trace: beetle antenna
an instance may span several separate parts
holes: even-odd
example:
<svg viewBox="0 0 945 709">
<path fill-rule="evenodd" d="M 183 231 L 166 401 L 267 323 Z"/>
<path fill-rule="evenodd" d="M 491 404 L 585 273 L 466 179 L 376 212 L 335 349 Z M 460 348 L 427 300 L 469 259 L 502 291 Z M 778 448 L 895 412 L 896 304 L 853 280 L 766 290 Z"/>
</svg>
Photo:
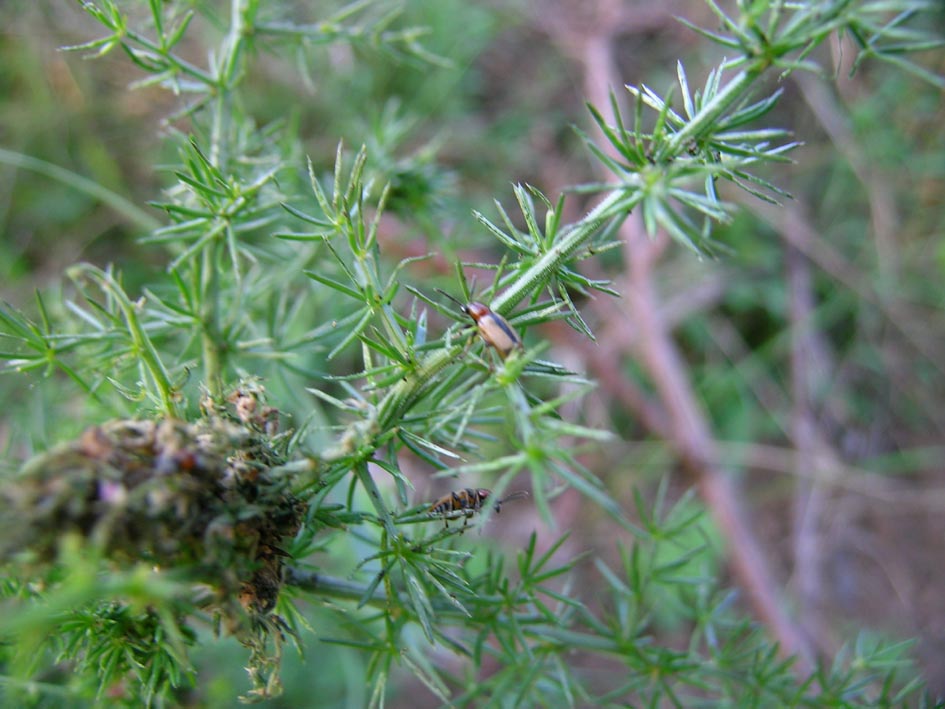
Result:
<svg viewBox="0 0 945 709">
<path fill-rule="evenodd" d="M 435 288 L 435 290 L 448 298 L 461 307 L 464 307 L 464 304 L 462 302 L 443 290 L 439 288 Z"/>
<path fill-rule="evenodd" d="M 529 492 L 525 490 L 522 490 L 511 493 L 498 502 L 501 504 L 511 500 L 524 498 L 529 497 Z"/>
<path fill-rule="evenodd" d="M 511 493 L 502 499 L 497 501 L 494 506 L 497 513 L 499 513 L 501 505 L 507 502 L 512 500 L 524 498 L 529 497 L 529 492 L 525 490 L 522 490 Z"/>
</svg>

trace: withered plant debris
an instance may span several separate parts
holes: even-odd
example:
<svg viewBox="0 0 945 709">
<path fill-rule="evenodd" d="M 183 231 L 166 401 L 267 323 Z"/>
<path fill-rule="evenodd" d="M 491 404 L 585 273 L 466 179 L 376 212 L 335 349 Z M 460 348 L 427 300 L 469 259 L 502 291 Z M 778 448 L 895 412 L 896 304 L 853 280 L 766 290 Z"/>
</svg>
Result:
<svg viewBox="0 0 945 709">
<path fill-rule="evenodd" d="M 64 535 L 77 534 L 113 563 L 129 565 L 142 562 L 179 573 L 184 571 L 195 584 L 194 604 L 218 615 L 224 627 L 256 651 L 270 639 L 281 645 L 281 638 L 260 630 L 284 628 L 281 618 L 261 623 L 276 604 L 283 581 L 284 552 L 280 545 L 297 534 L 308 506 L 289 491 L 288 482 L 269 472 L 286 461 L 277 436 L 278 412 L 263 404 L 261 387 L 250 384 L 233 392 L 226 407 L 205 406 L 205 416 L 193 423 L 176 420 L 117 420 L 87 429 L 78 439 L 61 444 L 26 463 L 18 474 L 0 490 L 0 563 L 15 562 L 34 568 L 53 562 Z M 273 683 L 272 675 L 254 681 Z"/>
</svg>

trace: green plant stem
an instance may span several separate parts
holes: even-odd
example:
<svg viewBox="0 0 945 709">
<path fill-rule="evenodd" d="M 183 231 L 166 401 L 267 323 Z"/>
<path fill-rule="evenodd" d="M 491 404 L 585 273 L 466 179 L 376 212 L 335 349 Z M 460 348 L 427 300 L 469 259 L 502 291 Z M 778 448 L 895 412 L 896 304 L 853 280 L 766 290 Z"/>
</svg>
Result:
<svg viewBox="0 0 945 709">
<path fill-rule="evenodd" d="M 231 122 L 232 87 L 234 83 L 234 78 L 239 76 L 239 68 L 238 61 L 241 54 L 244 27 L 243 14 L 243 0 L 231 0 L 230 9 L 230 26 L 222 47 L 223 56 L 218 59 L 214 84 L 217 88 L 213 109 L 209 159 L 213 165 L 223 172 L 228 155 L 225 126 Z"/>
<path fill-rule="evenodd" d="M 615 639 L 601 635 L 575 631 L 560 627 L 554 627 L 546 624 L 540 625 L 535 624 L 526 630 L 527 634 L 533 637 L 539 638 L 546 643 L 557 643 L 571 651 L 579 649 L 600 654 L 614 655 L 622 657 L 626 656 L 626 649 L 622 648 Z"/>
<path fill-rule="evenodd" d="M 562 236 L 560 240 L 540 258 L 523 272 L 515 282 L 492 301 L 491 308 L 501 314 L 506 314 L 530 292 L 535 292 L 548 282 L 550 275 L 560 268 L 569 257 L 597 233 L 602 224 L 611 218 L 616 217 L 622 221 L 642 199 L 643 195 L 636 186 L 627 185 L 625 189 L 619 186 Z"/>
<path fill-rule="evenodd" d="M 115 211 L 136 227 L 146 231 L 152 231 L 161 226 L 160 222 L 120 195 L 81 175 L 37 158 L 0 148 L 0 162 L 19 168 L 26 169 L 56 180 L 103 203 Z"/>
<path fill-rule="evenodd" d="M 212 77 L 200 69 L 177 56 L 168 52 L 147 37 L 132 30 L 125 29 L 125 36 L 145 48 L 162 57 L 171 64 L 180 72 L 201 83 L 209 87 L 217 87 L 217 84 Z"/>
<path fill-rule="evenodd" d="M 384 503 L 383 498 L 371 475 L 366 462 L 363 461 L 358 463 L 354 466 L 354 471 L 362 485 L 368 493 L 373 505 L 384 525 L 384 528 L 391 539 L 395 539 L 399 536 L 398 529 L 394 523 L 389 511 Z"/>
<path fill-rule="evenodd" d="M 201 339 L 205 381 L 210 397 L 218 403 L 223 397 L 222 360 L 218 339 L 219 301 L 218 276 L 216 268 L 216 253 L 219 247 L 219 240 L 213 239 L 202 251 L 201 266 L 201 290 L 202 294 L 201 313 Z"/>
<path fill-rule="evenodd" d="M 162 405 L 165 415 L 171 418 L 177 418 L 178 414 L 174 387 L 156 349 L 141 324 L 137 314 L 138 306 L 130 301 L 126 293 L 110 274 L 88 264 L 80 264 L 68 270 L 75 274 L 85 274 L 98 284 L 103 291 L 113 297 L 121 311 L 136 351 L 140 356 L 159 391 Z"/>
<path fill-rule="evenodd" d="M 535 292 L 584 244 L 593 237 L 607 220 L 613 218 L 624 219 L 645 195 L 636 185 L 618 186 L 583 218 L 569 229 L 553 247 L 520 274 L 516 282 L 492 300 L 492 309 L 501 314 L 506 314 L 530 293 Z M 379 423 L 383 430 L 393 426 L 405 410 L 420 398 L 425 383 L 457 356 L 461 348 L 452 348 L 432 354 L 422 361 L 414 373 L 389 392 L 379 406 Z M 740 72 L 710 102 L 706 104 L 680 132 L 674 135 L 670 142 L 677 150 L 698 135 L 729 107 L 744 96 L 744 92 L 763 70 L 763 62 L 759 61 L 757 66 Z"/>
<path fill-rule="evenodd" d="M 225 41 L 223 55 L 220 59 L 212 83 L 217 89 L 213 108 L 209 160 L 222 173 L 226 173 L 225 165 L 229 154 L 226 126 L 231 115 L 232 89 L 234 78 L 239 76 L 239 63 L 244 33 L 244 0 L 232 0 L 230 7 L 230 27 Z M 223 394 L 223 358 L 220 343 L 220 304 L 219 299 L 220 281 L 217 269 L 221 244 L 219 239 L 214 235 L 202 249 L 201 262 L 201 287 L 203 299 L 201 309 L 202 334 L 201 338 L 205 380 L 211 398 L 219 402 Z M 220 214 L 220 218 L 229 220 L 230 215 Z"/>
<path fill-rule="evenodd" d="M 540 258 L 522 272 L 515 282 L 492 301 L 492 310 L 505 314 L 530 293 L 538 290 L 547 282 L 552 274 L 565 263 L 567 259 L 596 234 L 601 226 L 610 218 L 625 219 L 631 210 L 643 197 L 642 192 L 628 185 L 625 189 L 618 187 L 562 236 L 560 240 Z M 378 406 L 378 423 L 383 431 L 395 425 L 405 411 L 423 396 L 424 386 L 463 351 L 461 345 L 433 353 L 424 359 L 415 370 L 389 392 Z"/>
<path fill-rule="evenodd" d="M 697 139 L 707 130 L 715 126 L 719 117 L 736 102 L 743 99 L 749 86 L 763 73 L 767 66 L 767 61 L 757 60 L 751 68 L 741 71 L 734 77 L 707 103 L 677 132 L 666 141 L 660 156 L 674 156 L 683 152 L 687 143 Z"/>
<path fill-rule="evenodd" d="M 441 350 L 432 354 L 424 359 L 415 370 L 389 392 L 378 406 L 378 425 L 382 430 L 386 430 L 396 425 L 403 413 L 422 397 L 424 387 L 436 374 L 450 364 L 462 351 L 461 345 L 445 350 Z"/>
<path fill-rule="evenodd" d="M 240 62 L 244 41 L 248 27 L 250 32 L 254 29 L 251 22 L 249 27 L 245 21 L 249 3 L 245 0 L 231 0 L 230 11 L 230 28 L 223 44 L 224 54 L 217 80 L 221 89 L 228 89 L 235 78 L 239 77 Z M 220 94 L 229 95 L 229 90 L 224 90 Z"/>
<path fill-rule="evenodd" d="M 363 601 L 366 587 L 362 585 L 316 572 L 310 572 L 291 567 L 287 567 L 285 571 L 285 583 L 302 590 L 333 598 L 344 599 L 359 602 Z M 384 608 L 388 607 L 388 602 L 386 594 L 378 588 L 366 603 Z"/>
</svg>

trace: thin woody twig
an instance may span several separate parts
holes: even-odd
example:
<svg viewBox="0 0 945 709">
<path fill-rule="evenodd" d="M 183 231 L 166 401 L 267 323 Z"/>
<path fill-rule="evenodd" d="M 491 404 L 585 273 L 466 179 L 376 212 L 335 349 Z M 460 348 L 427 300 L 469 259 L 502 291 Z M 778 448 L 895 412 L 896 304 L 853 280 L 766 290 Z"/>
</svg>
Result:
<svg viewBox="0 0 945 709">
<path fill-rule="evenodd" d="M 816 434 L 812 398 L 818 383 L 817 369 L 826 365 L 823 347 L 818 346 L 813 330 L 814 301 L 809 261 L 798 251 L 789 245 L 786 251 L 786 265 L 790 299 L 792 408 L 791 417 L 791 437 L 796 450 L 796 466 L 817 475 Z M 825 502 L 825 493 L 818 480 L 797 476 L 795 484 L 795 502 L 793 531 L 794 569 L 801 616 L 808 619 L 808 627 L 821 627 L 816 617 L 821 595 L 821 563 L 820 524 Z"/>
<path fill-rule="evenodd" d="M 755 212 L 775 228 L 786 242 L 810 259 L 812 263 L 867 302 L 877 306 L 887 320 L 890 326 L 903 335 L 902 342 L 924 358 L 928 364 L 945 375 L 945 352 L 934 336 L 936 330 L 918 307 L 882 297 L 860 276 L 856 268 L 836 249 L 818 235 L 805 210 L 798 203 L 776 208 L 766 205 L 756 205 Z M 920 387 L 913 393 L 923 398 L 925 413 L 940 431 L 945 432 L 945 419 L 939 404 L 926 396 L 927 392 Z"/>
<path fill-rule="evenodd" d="M 637 355 L 654 385 L 666 415 L 657 417 L 652 406 L 635 389 L 627 390 L 627 403 L 640 413 L 645 423 L 674 447 L 684 466 L 697 482 L 703 498 L 726 539 L 733 569 L 755 612 L 779 641 L 783 655 L 797 657 L 795 666 L 803 675 L 812 671 L 812 660 L 807 643 L 778 600 L 777 588 L 762 550 L 754 538 L 728 473 L 712 463 L 717 457 L 711 431 L 686 378 L 684 365 L 661 315 L 661 304 L 653 284 L 653 270 L 667 242 L 665 235 L 653 241 L 646 237 L 637 216 L 630 216 L 621 229 L 629 275 L 625 284 L 626 301 L 639 335 L 635 339 Z M 598 28 L 575 40 L 573 34 L 566 38 L 584 69 L 585 94 L 599 105 L 605 105 L 610 88 L 620 84 L 613 56 L 612 35 Z M 613 5 L 604 1 L 601 10 L 613 12 Z M 608 367 L 601 367 L 595 373 L 610 373 Z"/>
<path fill-rule="evenodd" d="M 837 149 L 842 155 L 868 194 L 868 203 L 880 278 L 889 288 L 895 284 L 899 268 L 896 235 L 898 220 L 895 198 L 895 191 L 864 153 L 854 136 L 844 109 L 827 88 L 821 79 L 810 74 L 799 72 L 792 76 L 804 99 Z"/>
<path fill-rule="evenodd" d="M 628 233 L 626 250 L 628 269 L 625 297 L 641 334 L 638 339 L 637 353 L 666 407 L 670 420 L 670 434 L 668 441 L 676 450 L 684 467 L 696 480 L 702 496 L 726 540 L 732 567 L 755 612 L 780 642 L 782 653 L 797 658 L 796 667 L 803 675 L 812 671 L 812 660 L 807 641 L 785 611 L 778 598 L 778 590 L 765 556 L 755 538 L 733 485 L 730 474 L 713 463 L 718 457 L 711 431 L 685 376 L 685 366 L 659 315 L 659 302 L 652 280 L 652 245 L 639 225 L 634 233 Z"/>
</svg>

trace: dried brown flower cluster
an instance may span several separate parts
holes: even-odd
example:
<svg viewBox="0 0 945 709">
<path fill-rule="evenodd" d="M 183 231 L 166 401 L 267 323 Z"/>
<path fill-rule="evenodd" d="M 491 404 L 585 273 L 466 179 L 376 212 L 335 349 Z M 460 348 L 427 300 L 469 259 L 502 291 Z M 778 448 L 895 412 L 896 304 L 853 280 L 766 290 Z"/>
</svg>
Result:
<svg viewBox="0 0 945 709">
<path fill-rule="evenodd" d="M 27 463 L 19 475 L 0 491 L 0 562 L 15 558 L 41 564 L 54 559 L 61 540 L 68 534 L 78 534 L 107 557 L 119 563 L 147 562 L 162 568 L 190 571 L 194 580 L 211 590 L 211 604 L 225 610 L 236 598 L 245 610 L 265 614 L 275 606 L 281 584 L 284 553 L 279 545 L 298 531 L 307 507 L 288 490 L 286 482 L 270 475 L 271 468 L 285 462 L 270 438 L 278 421 L 275 411 L 263 405 L 255 389 L 236 391 L 229 399 L 235 414 L 217 410 L 193 424 L 175 420 L 118 420 L 88 429 L 78 439 L 61 445 Z"/>
</svg>

